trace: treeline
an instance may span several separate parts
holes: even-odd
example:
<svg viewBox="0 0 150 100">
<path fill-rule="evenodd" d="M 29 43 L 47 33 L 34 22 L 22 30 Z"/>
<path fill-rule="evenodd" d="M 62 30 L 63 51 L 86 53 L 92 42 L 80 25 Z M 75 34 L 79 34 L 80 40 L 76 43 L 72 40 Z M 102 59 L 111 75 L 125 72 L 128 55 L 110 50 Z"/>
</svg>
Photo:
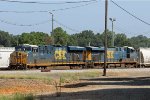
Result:
<svg viewBox="0 0 150 100">
<path fill-rule="evenodd" d="M 41 32 L 37 32 L 23 33 L 21 35 L 17 35 L 9 34 L 8 32 L 0 31 L 0 46 L 9 46 L 11 47 L 16 46 L 22 44 L 26 44 L 43 45 L 53 45 L 51 44 L 60 45 L 66 45 L 83 46 L 89 46 L 87 45 L 96 46 L 104 46 L 104 32 L 102 33 L 94 33 L 94 32 L 90 30 L 86 30 L 79 33 L 73 34 L 69 34 L 60 27 L 57 27 L 50 36 L 49 34 Z M 114 44 L 116 46 L 131 46 L 136 48 L 141 47 L 150 47 L 150 38 L 145 37 L 147 36 L 140 35 L 129 38 L 123 33 L 115 33 L 115 37 Z M 111 47 L 112 41 L 112 32 L 108 30 L 107 29 L 108 39 L 108 47 Z"/>
</svg>

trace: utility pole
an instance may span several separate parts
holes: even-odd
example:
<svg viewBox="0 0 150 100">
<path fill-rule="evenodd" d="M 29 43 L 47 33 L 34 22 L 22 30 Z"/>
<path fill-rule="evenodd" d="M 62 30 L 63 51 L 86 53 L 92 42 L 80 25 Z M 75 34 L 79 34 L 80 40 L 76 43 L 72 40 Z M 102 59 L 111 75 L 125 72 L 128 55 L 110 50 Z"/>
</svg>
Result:
<svg viewBox="0 0 150 100">
<path fill-rule="evenodd" d="M 114 47 L 114 36 L 113 27 L 114 23 L 113 25 L 114 21 L 116 21 L 116 19 L 114 18 L 109 18 L 112 23 L 112 47 Z"/>
<path fill-rule="evenodd" d="M 49 12 L 52 16 L 52 29 L 50 36 L 52 37 L 52 44 L 54 44 L 54 37 L 53 34 L 54 36 L 53 27 L 54 23 L 53 22 L 54 22 L 54 18 L 53 17 L 54 17 L 53 13 Z"/>
<path fill-rule="evenodd" d="M 104 65 L 103 72 L 103 76 L 106 76 L 106 72 L 107 62 L 106 64 L 107 60 L 107 24 L 108 10 L 108 0 L 105 0 L 105 45 L 104 49 L 105 47 L 104 60 Z"/>
</svg>

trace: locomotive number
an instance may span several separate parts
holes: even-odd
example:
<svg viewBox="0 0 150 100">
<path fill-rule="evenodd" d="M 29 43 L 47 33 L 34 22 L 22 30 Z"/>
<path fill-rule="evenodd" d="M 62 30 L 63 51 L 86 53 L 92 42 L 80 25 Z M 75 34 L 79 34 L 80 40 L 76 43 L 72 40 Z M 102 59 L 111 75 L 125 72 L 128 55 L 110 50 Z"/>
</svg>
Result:
<svg viewBox="0 0 150 100">
<path fill-rule="evenodd" d="M 55 53 L 54 57 L 55 55 L 55 59 L 66 59 L 65 55 L 66 53 L 66 51 L 64 50 L 56 50 Z"/>
<path fill-rule="evenodd" d="M 107 58 L 114 58 L 114 51 L 107 51 Z"/>
</svg>

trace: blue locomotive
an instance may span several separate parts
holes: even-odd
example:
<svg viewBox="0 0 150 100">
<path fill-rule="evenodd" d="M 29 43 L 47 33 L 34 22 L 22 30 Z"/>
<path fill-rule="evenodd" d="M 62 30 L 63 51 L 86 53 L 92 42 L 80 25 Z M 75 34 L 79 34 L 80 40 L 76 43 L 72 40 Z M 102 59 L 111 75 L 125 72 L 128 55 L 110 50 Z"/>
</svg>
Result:
<svg viewBox="0 0 150 100">
<path fill-rule="evenodd" d="M 75 46 L 68 46 L 50 45 L 43 45 L 39 46 L 31 45 L 22 45 L 16 47 L 16 51 L 13 52 L 10 56 L 10 63 L 9 68 L 12 69 L 19 69 L 44 68 L 55 66 L 70 66 L 70 68 L 77 66 L 84 68 L 93 68 L 96 66 L 103 66 L 104 64 L 104 47 L 95 47 L 89 46 L 85 47 Z M 131 47 L 117 47 L 113 48 L 108 48 L 107 55 L 107 65 L 112 64 L 123 64 L 125 65 L 130 64 L 134 64 L 136 67 L 136 56 L 137 58 L 136 51 Z"/>
</svg>

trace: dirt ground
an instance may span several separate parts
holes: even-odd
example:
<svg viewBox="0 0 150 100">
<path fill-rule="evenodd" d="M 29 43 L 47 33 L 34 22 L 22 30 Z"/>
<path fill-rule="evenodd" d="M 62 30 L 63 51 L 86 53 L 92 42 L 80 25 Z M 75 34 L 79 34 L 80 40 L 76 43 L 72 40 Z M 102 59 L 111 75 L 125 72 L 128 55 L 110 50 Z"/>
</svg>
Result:
<svg viewBox="0 0 150 100">
<path fill-rule="evenodd" d="M 61 84 L 61 86 L 56 88 L 59 90 L 57 92 L 55 85 L 51 85 L 47 84 L 42 81 L 35 80 L 31 79 L 0 79 L 0 94 L 12 94 L 17 92 L 18 93 L 31 93 L 36 94 L 35 99 L 38 100 L 149 100 L 150 96 L 150 69 L 111 69 L 107 71 L 107 76 L 100 76 L 96 78 L 84 78 L 79 80 L 79 81 L 72 83 Z M 57 95 L 58 92 L 58 96 Z"/>
<path fill-rule="evenodd" d="M 118 78 L 110 77 L 108 78 L 97 78 L 91 79 L 81 80 L 81 82 L 73 84 L 69 84 L 65 85 L 61 88 L 62 91 L 61 96 L 57 97 L 56 95 L 46 95 L 40 96 L 36 99 L 41 100 L 149 100 L 150 96 L 150 78 L 148 77 L 138 77 L 130 78 L 120 77 Z"/>
<path fill-rule="evenodd" d="M 45 84 L 44 82 L 38 80 L 24 79 L 0 79 L 0 94 L 3 95 L 19 93 L 23 93 L 28 94 L 32 93 L 37 94 L 42 94 L 44 92 L 52 93 L 53 92 L 55 88 L 53 86 Z"/>
</svg>

